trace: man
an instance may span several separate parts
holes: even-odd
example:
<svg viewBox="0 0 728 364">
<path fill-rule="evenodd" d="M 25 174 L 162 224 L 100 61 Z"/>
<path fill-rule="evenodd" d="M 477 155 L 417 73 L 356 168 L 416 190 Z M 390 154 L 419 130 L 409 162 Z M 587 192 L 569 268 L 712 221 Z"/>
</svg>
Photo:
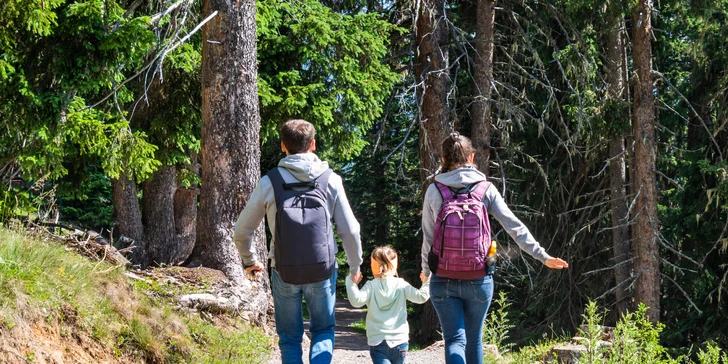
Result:
<svg viewBox="0 0 728 364">
<path fill-rule="evenodd" d="M 310 363 L 331 363 L 334 344 L 336 272 L 335 258 L 330 270 L 324 270 L 323 276 L 331 275 L 328 279 L 312 283 L 294 284 L 295 270 L 291 275 L 289 266 L 284 267 L 282 262 L 276 270 L 276 257 L 291 259 L 292 249 L 298 252 L 319 251 L 323 242 L 304 237 L 293 237 L 295 244 L 283 245 L 292 239 L 290 229 L 276 231 L 277 220 L 278 206 L 282 206 L 283 195 L 307 189 L 304 185 L 323 191 L 320 195 L 326 195 L 324 204 L 327 220 L 323 225 L 333 247 L 330 253 L 332 258 L 337 249 L 330 221 L 332 216 L 347 256 L 351 277 L 355 282 L 361 279 L 360 266 L 363 261 L 360 237 L 360 227 L 348 203 L 341 177 L 329 171 L 328 163 L 320 160 L 313 152 L 315 148 L 315 130 L 312 124 L 304 120 L 289 120 L 281 128 L 281 149 L 287 156 L 279 161 L 278 167 L 262 178 L 254 189 L 246 206 L 236 223 L 233 239 L 240 253 L 246 271 L 254 277 L 264 270 L 264 266 L 258 259 L 252 242 L 254 231 L 266 215 L 270 230 L 273 234 L 268 255 L 272 266 L 271 284 L 274 301 L 276 327 L 283 363 L 302 363 L 302 337 L 304 332 L 302 313 L 302 296 L 306 301 L 310 316 L 310 329 L 312 336 L 310 351 Z M 278 238 L 282 241 L 277 252 L 275 245 Z M 301 270 L 303 276 L 309 273 L 305 270 Z"/>
</svg>

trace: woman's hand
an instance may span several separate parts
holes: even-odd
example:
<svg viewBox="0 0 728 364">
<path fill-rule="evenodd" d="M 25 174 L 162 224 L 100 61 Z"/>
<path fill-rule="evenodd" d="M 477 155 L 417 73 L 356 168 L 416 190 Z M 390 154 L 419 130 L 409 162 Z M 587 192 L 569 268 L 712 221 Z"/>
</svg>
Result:
<svg viewBox="0 0 728 364">
<path fill-rule="evenodd" d="M 544 263 L 546 266 L 552 269 L 564 269 L 569 267 L 569 264 L 565 261 L 559 258 L 555 258 L 551 257 L 553 258 L 548 258 Z"/>
<path fill-rule="evenodd" d="M 422 283 L 426 282 L 429 278 L 430 277 L 423 274 L 425 273 L 421 272 L 420 274 L 420 278 Z"/>
</svg>

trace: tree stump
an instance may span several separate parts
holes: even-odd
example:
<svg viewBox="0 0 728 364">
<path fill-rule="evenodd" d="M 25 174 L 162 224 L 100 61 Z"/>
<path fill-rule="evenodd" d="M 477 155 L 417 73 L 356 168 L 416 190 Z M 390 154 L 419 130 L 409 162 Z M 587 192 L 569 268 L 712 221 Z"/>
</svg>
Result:
<svg viewBox="0 0 728 364">
<path fill-rule="evenodd" d="M 564 344 L 553 346 L 546 360 L 549 363 L 554 362 L 558 363 L 567 364 L 577 363 L 580 358 L 586 353 L 586 348 L 584 345 Z"/>
</svg>

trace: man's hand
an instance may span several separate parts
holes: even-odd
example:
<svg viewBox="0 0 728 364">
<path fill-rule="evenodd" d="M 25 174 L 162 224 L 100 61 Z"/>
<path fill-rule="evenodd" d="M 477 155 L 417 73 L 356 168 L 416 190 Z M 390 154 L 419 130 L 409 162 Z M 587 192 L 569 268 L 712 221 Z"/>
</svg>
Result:
<svg viewBox="0 0 728 364">
<path fill-rule="evenodd" d="M 546 260 L 544 264 L 548 267 L 552 269 L 558 269 L 556 270 L 564 269 L 569 267 L 569 264 L 565 261 L 559 258 L 550 258 Z"/>
<path fill-rule="evenodd" d="M 251 266 L 245 268 L 245 269 L 253 278 L 257 278 L 260 277 L 264 268 L 260 263 L 256 263 Z"/>
<path fill-rule="evenodd" d="M 428 276 L 424 275 L 424 274 L 422 271 L 420 274 L 420 278 L 422 283 L 426 282 L 429 278 Z"/>
<path fill-rule="evenodd" d="M 361 281 L 363 277 L 362 273 L 360 272 L 356 274 L 351 276 L 352 281 L 356 284 L 358 285 Z"/>
</svg>

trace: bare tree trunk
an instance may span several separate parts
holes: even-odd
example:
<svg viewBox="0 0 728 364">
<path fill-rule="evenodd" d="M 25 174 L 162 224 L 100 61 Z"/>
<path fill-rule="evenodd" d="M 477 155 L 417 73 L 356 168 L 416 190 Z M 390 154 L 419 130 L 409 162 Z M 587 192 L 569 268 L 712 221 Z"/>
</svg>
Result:
<svg viewBox="0 0 728 364">
<path fill-rule="evenodd" d="M 609 144 L 610 169 L 610 200 L 612 227 L 612 239 L 614 263 L 618 266 L 614 269 L 617 288 L 615 291 L 618 315 L 622 315 L 631 309 L 631 298 L 625 282 L 630 278 L 632 268 L 630 263 L 624 263 L 631 258 L 630 236 L 628 222 L 628 202 L 626 198 L 626 167 L 624 134 L 620 133 L 611 137 Z M 607 41 L 606 77 L 608 84 L 608 98 L 620 102 L 625 99 L 625 83 L 623 70 L 626 50 L 622 35 L 625 25 L 621 14 L 615 16 L 610 14 L 609 30 Z M 616 122 L 625 122 L 625 120 L 616 120 Z"/>
<path fill-rule="evenodd" d="M 420 106 L 420 145 L 421 179 L 425 180 L 427 176 L 434 174 L 440 164 L 442 154 L 441 147 L 442 142 L 451 129 L 448 117 L 449 113 L 447 101 L 447 94 L 451 83 L 449 74 L 448 57 L 448 24 L 444 17 L 444 0 L 417 0 L 418 11 L 415 32 L 417 49 L 415 69 L 417 85 L 416 94 L 417 100 Z"/>
<path fill-rule="evenodd" d="M 473 143 L 476 150 L 475 161 L 481 171 L 488 174 L 489 160 L 489 151 L 491 136 L 490 130 L 492 121 L 492 117 L 490 104 L 493 70 L 494 42 L 495 10 L 495 0 L 477 0 L 476 36 L 474 40 L 476 53 L 474 57 L 474 72 L 473 79 L 476 91 L 471 108 L 472 130 L 471 134 Z"/>
<path fill-rule="evenodd" d="M 174 259 L 180 254 L 177 250 L 180 246 L 176 230 L 174 215 L 174 196 L 177 189 L 176 176 L 176 165 L 162 167 L 154 173 L 151 179 L 143 183 L 142 218 L 144 225 L 147 242 L 147 251 L 149 262 L 156 265 L 180 263 Z"/>
<path fill-rule="evenodd" d="M 175 228 L 179 241 L 180 245 L 177 250 L 178 255 L 171 258 L 171 260 L 179 263 L 185 261 L 191 254 L 195 245 L 196 239 L 196 231 L 199 188 L 180 188 L 175 191 L 174 198 L 174 212 Z M 195 174 L 199 174 L 199 164 L 194 160 L 192 169 Z"/>
<path fill-rule="evenodd" d="M 444 20 L 445 0 L 416 0 L 417 18 L 415 30 L 417 49 L 415 68 L 417 86 L 416 93 L 420 114 L 420 175 L 425 191 L 427 186 L 427 177 L 435 173 L 440 165 L 442 153 L 441 148 L 442 142 L 451 129 L 448 117 L 447 93 L 450 87 L 448 60 L 448 23 Z M 441 338 L 438 332 L 440 327 L 438 316 L 429 301 L 425 304 L 421 318 L 422 328 L 415 334 L 415 338 L 418 342 L 425 343 L 432 342 Z"/>
<path fill-rule="evenodd" d="M 636 301 L 644 303 L 649 309 L 647 314 L 651 321 L 658 322 L 660 315 L 660 291 L 659 248 L 658 243 L 659 223 L 657 215 L 656 166 L 656 158 L 655 117 L 652 73 L 651 20 L 652 0 L 640 0 L 635 10 L 633 22 L 633 62 L 638 80 L 635 84 L 634 98 L 635 104 L 634 126 L 635 148 L 635 171 L 634 190 L 638 195 L 635 205 L 636 223 L 634 229 L 634 238 L 633 247 L 635 258 L 634 267 L 637 277 L 634 296 Z"/>
<path fill-rule="evenodd" d="M 135 265 L 145 268 L 148 264 L 146 257 L 146 248 L 144 232 L 141 213 L 139 203 L 137 196 L 137 188 L 134 181 L 122 173 L 118 179 L 111 179 L 112 191 L 112 202 L 114 209 L 114 216 L 115 232 L 117 236 L 123 235 L 134 240 L 135 247 L 128 258 Z M 118 246 L 118 248 L 125 248 L 128 246 Z"/>
<path fill-rule="evenodd" d="M 259 142 L 260 120 L 258 105 L 257 82 L 255 0 L 203 0 L 203 12 L 205 17 L 216 11 L 220 12 L 203 28 L 202 93 L 201 187 L 197 229 L 197 242 L 190 261 L 221 270 L 233 281 L 241 283 L 246 279 L 237 250 L 232 241 L 233 225 L 260 177 L 260 153 Z M 255 247 L 262 260 L 266 258 L 266 245 L 263 230 L 259 228 L 256 238 Z"/>
</svg>

